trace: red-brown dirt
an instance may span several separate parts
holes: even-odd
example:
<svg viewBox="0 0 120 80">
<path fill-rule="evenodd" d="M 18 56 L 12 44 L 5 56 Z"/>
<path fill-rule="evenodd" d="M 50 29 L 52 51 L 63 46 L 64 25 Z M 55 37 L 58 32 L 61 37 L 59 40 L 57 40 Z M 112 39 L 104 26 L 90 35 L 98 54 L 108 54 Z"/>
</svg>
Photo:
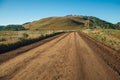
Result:
<svg viewBox="0 0 120 80">
<path fill-rule="evenodd" d="M 105 48 L 104 49 L 98 46 L 103 46 L 100 44 L 95 44 L 97 43 L 88 38 L 84 35 L 80 33 L 74 32 L 71 33 L 66 33 L 50 41 L 32 49 L 22 53 L 24 53 L 25 54 L 21 54 L 4 62 L 3 61 L 0 65 L 0 80 L 120 80 L 119 69 L 120 57 L 114 58 L 114 55 L 110 55 L 108 54 L 112 54 L 112 50 Z M 114 54 L 118 54 L 116 51 Z M 108 60 L 111 59 L 111 61 Z M 110 65 L 108 63 L 109 61 Z M 109 56 L 111 57 L 106 57 Z M 112 63 L 115 62 L 117 63 Z"/>
</svg>

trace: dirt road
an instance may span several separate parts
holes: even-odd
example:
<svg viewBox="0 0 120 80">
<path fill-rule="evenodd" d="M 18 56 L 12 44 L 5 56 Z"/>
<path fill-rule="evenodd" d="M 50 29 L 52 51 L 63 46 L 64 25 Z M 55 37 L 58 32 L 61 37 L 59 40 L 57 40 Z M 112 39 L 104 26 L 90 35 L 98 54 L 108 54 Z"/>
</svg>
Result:
<svg viewBox="0 0 120 80">
<path fill-rule="evenodd" d="M 120 75 L 111 67 L 100 57 L 95 49 L 93 49 L 94 47 L 90 47 L 90 45 L 92 46 L 92 44 L 88 44 L 77 32 L 73 32 L 71 33 L 66 33 L 57 38 L 50 41 L 40 46 L 30 50 L 24 53 L 1 64 L 0 65 L 0 80 L 120 80 Z M 104 51 L 101 52 L 105 53 Z"/>
</svg>

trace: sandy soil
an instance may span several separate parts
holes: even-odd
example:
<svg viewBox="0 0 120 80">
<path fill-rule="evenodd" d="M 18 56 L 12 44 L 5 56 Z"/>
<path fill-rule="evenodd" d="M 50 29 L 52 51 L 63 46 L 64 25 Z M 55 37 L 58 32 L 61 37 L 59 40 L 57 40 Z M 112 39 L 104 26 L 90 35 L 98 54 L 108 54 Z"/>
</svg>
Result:
<svg viewBox="0 0 120 80">
<path fill-rule="evenodd" d="M 91 47 L 95 45 L 94 44 L 92 41 L 93 44 L 90 44 L 84 40 L 83 36 L 80 35 L 76 32 L 72 32 L 72 33 L 61 35 L 61 36 L 50 41 L 46 43 L 28 51 L 23 54 L 17 56 L 11 59 L 0 64 L 0 80 L 120 80 L 120 75 L 111 67 L 105 62 L 102 57 L 100 57 L 94 47 Z M 99 54 L 104 54 L 107 52 L 101 49 L 102 51 L 101 50 L 102 53 L 99 52 Z"/>
</svg>

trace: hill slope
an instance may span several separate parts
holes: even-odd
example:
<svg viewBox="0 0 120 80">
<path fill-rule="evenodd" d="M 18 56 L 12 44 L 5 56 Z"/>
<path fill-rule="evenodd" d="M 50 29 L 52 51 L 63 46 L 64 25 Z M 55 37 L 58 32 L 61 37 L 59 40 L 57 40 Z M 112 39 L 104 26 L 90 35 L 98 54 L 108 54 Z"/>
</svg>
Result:
<svg viewBox="0 0 120 80">
<path fill-rule="evenodd" d="M 98 28 L 111 29 L 116 29 L 117 27 L 117 26 L 111 23 L 100 19 L 95 17 L 89 16 L 87 16 L 90 21 L 90 27 L 88 28 Z"/>
<path fill-rule="evenodd" d="M 119 30 L 120 28 L 120 23 L 119 21 L 116 25 L 118 28 Z"/>
<path fill-rule="evenodd" d="M 27 23 L 23 24 L 23 26 L 27 29 L 34 30 L 45 29 L 49 29 L 47 30 L 52 29 L 52 30 L 57 29 L 63 29 L 61 30 L 68 29 L 72 29 L 72 30 L 76 29 L 87 28 L 92 28 L 90 29 L 97 28 L 105 28 L 112 29 L 116 29 L 116 26 L 115 25 L 108 22 L 102 20 L 98 18 L 90 16 L 66 16 L 62 17 L 53 17 L 45 18 L 40 20 Z"/>
<path fill-rule="evenodd" d="M 8 25 L 6 26 L 0 26 L 0 30 L 4 30 L 11 31 L 18 31 L 25 30 L 25 28 L 21 25 Z"/>
<path fill-rule="evenodd" d="M 24 25 L 25 28 L 33 30 L 34 29 L 80 29 L 80 27 L 84 26 L 84 23 L 86 22 L 82 21 L 84 22 L 80 21 L 82 22 L 77 21 L 70 17 L 48 17 L 50 18 L 46 18 L 36 21 L 34 21 L 30 23 Z"/>
</svg>

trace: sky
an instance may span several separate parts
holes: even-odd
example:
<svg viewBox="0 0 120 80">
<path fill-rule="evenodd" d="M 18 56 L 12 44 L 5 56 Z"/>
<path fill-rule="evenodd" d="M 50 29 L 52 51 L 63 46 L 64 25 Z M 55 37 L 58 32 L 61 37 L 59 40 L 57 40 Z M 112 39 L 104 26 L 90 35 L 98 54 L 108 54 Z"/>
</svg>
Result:
<svg viewBox="0 0 120 80">
<path fill-rule="evenodd" d="M 31 22 L 32 21 L 37 20 L 48 17 L 55 16 L 64 16 L 72 14 L 73 15 L 81 15 L 90 16 L 94 16 L 109 22 L 114 23 L 120 22 L 120 0 L 0 0 L 0 25 L 17 24 L 22 24 L 27 22 Z"/>
</svg>

